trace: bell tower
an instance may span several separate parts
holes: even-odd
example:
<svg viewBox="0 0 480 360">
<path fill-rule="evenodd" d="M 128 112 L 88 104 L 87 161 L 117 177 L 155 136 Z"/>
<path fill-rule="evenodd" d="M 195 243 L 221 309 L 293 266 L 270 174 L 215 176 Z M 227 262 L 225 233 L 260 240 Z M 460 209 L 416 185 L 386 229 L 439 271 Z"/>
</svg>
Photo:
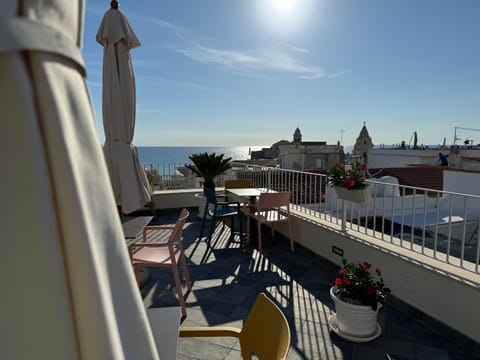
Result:
<svg viewBox="0 0 480 360">
<path fill-rule="evenodd" d="M 358 137 L 357 136 L 356 142 L 354 146 L 353 153 L 354 157 L 360 161 L 368 164 L 368 151 L 373 148 L 373 144 L 370 136 L 366 127 L 366 122 L 364 122 L 363 126 Z"/>
<path fill-rule="evenodd" d="M 302 135 L 298 126 L 297 127 L 293 135 L 293 144 L 297 145 L 298 147 L 302 141 Z"/>
</svg>

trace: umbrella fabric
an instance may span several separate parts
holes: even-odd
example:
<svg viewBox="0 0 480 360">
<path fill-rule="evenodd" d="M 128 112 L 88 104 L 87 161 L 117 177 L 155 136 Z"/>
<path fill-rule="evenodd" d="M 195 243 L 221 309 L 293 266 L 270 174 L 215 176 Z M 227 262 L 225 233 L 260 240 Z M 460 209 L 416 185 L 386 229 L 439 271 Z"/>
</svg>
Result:
<svg viewBox="0 0 480 360">
<path fill-rule="evenodd" d="M 111 9 L 105 13 L 95 39 L 104 47 L 103 70 L 103 122 L 106 139 L 104 147 L 104 151 L 117 204 L 121 206 L 124 213 L 128 213 L 137 210 L 151 201 L 151 189 L 144 170 L 139 161 L 137 150 L 132 143 L 134 135 L 135 121 L 135 79 L 129 51 L 133 48 L 140 47 L 140 43 L 125 17 L 119 10 Z"/>
<path fill-rule="evenodd" d="M 2 287 L 0 302 L 0 359 L 158 359 L 154 341 L 130 263 L 101 147 L 99 143 L 85 79 L 85 72 L 79 47 L 83 29 L 83 2 L 76 0 L 22 1 L 6 0 L 0 9 L 0 132 L 6 139 L 7 148 L 1 151 L 2 174 L 0 188 L 1 203 L 0 280 Z"/>
</svg>

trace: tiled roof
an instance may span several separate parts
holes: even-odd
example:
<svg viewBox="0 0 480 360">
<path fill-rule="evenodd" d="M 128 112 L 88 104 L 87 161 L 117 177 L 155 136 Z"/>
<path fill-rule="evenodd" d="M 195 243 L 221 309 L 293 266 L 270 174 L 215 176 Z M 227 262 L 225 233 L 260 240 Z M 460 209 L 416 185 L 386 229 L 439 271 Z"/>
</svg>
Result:
<svg viewBox="0 0 480 360">
<path fill-rule="evenodd" d="M 375 174 L 374 178 L 378 178 L 382 176 L 391 176 L 396 177 L 401 185 L 425 188 L 437 190 L 443 190 L 443 171 L 450 169 L 442 166 L 420 165 L 412 165 L 407 167 L 386 168 L 380 169 L 369 169 L 370 174 Z"/>
</svg>

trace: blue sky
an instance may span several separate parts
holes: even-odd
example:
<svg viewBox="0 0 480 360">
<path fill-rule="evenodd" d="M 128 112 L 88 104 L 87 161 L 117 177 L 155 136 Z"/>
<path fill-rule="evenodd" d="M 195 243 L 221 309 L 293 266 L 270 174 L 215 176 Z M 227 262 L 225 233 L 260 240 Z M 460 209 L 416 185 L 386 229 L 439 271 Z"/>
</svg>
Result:
<svg viewBox="0 0 480 360">
<path fill-rule="evenodd" d="M 375 145 L 409 142 L 415 130 L 420 144 L 440 144 L 444 137 L 452 144 L 455 127 L 480 129 L 480 0 L 155 0 L 119 0 L 120 9 L 128 19 L 142 46 L 131 51 L 137 86 L 137 114 L 134 144 L 138 146 L 251 146 L 269 145 L 281 139 L 291 140 L 295 129 L 299 125 L 305 141 L 326 141 L 331 145 L 341 140 L 344 145 L 352 145 L 365 122 Z M 102 48 L 94 39 L 104 13 L 110 6 L 110 1 L 87 1 L 83 46 L 89 86 L 94 104 L 100 141 L 104 140 L 101 105 Z M 473 138 L 475 144 L 480 143 L 480 132 L 458 131 L 461 138 Z"/>
</svg>

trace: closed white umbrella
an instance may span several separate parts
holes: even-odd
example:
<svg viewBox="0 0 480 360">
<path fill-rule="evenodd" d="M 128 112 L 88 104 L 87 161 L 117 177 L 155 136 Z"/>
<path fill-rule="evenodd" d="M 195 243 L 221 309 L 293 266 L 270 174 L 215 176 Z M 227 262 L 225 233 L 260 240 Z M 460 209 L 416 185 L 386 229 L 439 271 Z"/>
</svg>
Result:
<svg viewBox="0 0 480 360">
<path fill-rule="evenodd" d="M 85 72 L 79 47 L 83 30 L 83 1 L 75 0 L 66 1 L 6 0 L 0 8 L 0 133 L 5 138 L 0 157 L 3 170 L 0 182 L 0 227 L 2 231 L 0 246 L 0 359 L 158 359 L 150 328 L 129 260 L 101 147 L 98 141 L 93 115 L 85 80 Z"/>
<path fill-rule="evenodd" d="M 106 138 L 104 146 L 104 152 L 117 204 L 121 206 L 123 213 L 129 213 L 139 209 L 151 201 L 151 189 L 144 170 L 138 158 L 138 153 L 132 142 L 134 137 L 136 96 L 135 79 L 129 50 L 141 45 L 124 15 L 114 5 L 105 14 L 97 32 L 96 39 L 104 48 L 103 69 L 103 100 L 102 104 L 104 129 Z"/>
</svg>

